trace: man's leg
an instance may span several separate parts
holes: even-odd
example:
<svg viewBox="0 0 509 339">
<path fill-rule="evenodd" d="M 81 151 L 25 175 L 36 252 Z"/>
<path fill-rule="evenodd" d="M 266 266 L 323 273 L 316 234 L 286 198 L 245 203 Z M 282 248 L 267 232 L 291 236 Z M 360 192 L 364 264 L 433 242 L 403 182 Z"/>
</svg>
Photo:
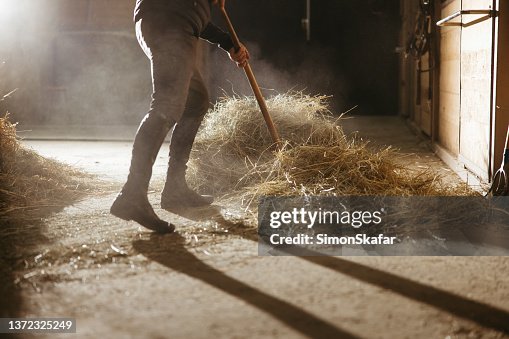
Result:
<svg viewBox="0 0 509 339">
<path fill-rule="evenodd" d="M 169 210 L 188 207 L 196 207 L 210 205 L 213 201 L 212 196 L 203 196 L 190 189 L 186 182 L 185 175 L 190 154 L 196 135 L 204 117 L 209 107 L 209 100 L 206 87 L 199 72 L 195 70 L 191 83 L 184 113 L 174 129 L 171 140 L 169 156 L 168 171 L 165 185 L 162 193 L 161 202 L 161 207 Z"/>
<path fill-rule="evenodd" d="M 145 227 L 160 233 L 167 233 L 174 231 L 174 226 L 160 219 L 153 210 L 148 200 L 147 194 L 149 183 L 152 173 L 152 167 L 162 143 L 172 123 L 157 116 L 149 112 L 142 121 L 136 134 L 133 146 L 131 162 L 127 181 L 111 207 L 110 212 L 114 215 L 125 220 L 133 220 Z"/>
<path fill-rule="evenodd" d="M 194 67 L 197 39 L 185 32 L 175 30 L 167 31 L 156 39 L 146 40 L 138 31 L 140 27 L 137 23 L 137 31 L 141 44 L 151 61 L 153 85 L 153 92 L 150 110 L 143 120 L 137 132 L 133 146 L 131 164 L 127 182 L 111 207 L 110 212 L 114 215 L 125 220 L 133 220 L 146 227 L 161 233 L 165 233 L 174 231 L 174 226 L 162 220 L 156 215 L 148 201 L 147 194 L 149 182 L 152 174 L 152 167 L 166 135 L 180 117 L 184 111 L 188 90 Z"/>
</svg>

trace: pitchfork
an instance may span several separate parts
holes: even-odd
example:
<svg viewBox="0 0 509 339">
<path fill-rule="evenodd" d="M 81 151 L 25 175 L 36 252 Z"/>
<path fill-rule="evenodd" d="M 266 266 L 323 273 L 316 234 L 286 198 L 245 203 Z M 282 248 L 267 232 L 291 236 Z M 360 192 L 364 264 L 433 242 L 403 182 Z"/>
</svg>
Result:
<svg viewBox="0 0 509 339">
<path fill-rule="evenodd" d="M 505 170 L 509 171 L 509 124 L 506 137 L 504 154 L 502 163 L 500 169 L 494 174 L 492 185 L 490 189 L 487 194 L 491 194 L 494 196 L 505 196 L 509 195 L 509 179 L 508 174 Z"/>
<path fill-rule="evenodd" d="M 267 106 L 264 99 L 253 72 L 248 62 L 244 67 L 244 70 L 259 106 L 273 141 L 277 149 L 281 149 L 282 143 L 277 130 L 268 111 Z M 224 0 L 219 0 L 219 5 L 221 12 L 229 31 L 236 50 L 240 49 L 240 41 L 237 35 L 229 17 L 225 8 Z"/>
</svg>

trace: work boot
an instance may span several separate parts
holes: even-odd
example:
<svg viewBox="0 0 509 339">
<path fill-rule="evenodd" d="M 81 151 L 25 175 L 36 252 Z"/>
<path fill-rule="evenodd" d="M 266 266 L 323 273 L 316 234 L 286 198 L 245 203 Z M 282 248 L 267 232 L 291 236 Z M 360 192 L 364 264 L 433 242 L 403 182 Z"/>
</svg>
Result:
<svg viewBox="0 0 509 339">
<path fill-rule="evenodd" d="M 184 164 L 179 168 L 175 168 L 171 165 L 169 168 L 165 185 L 161 197 L 161 208 L 168 210 L 176 210 L 184 208 L 191 208 L 207 206 L 213 203 L 214 198 L 209 195 L 201 195 L 189 188 L 185 179 L 185 172 L 186 166 Z"/>
<path fill-rule="evenodd" d="M 121 219 L 129 221 L 132 220 L 149 229 L 162 234 L 172 232 L 176 229 L 174 225 L 162 220 L 157 216 L 149 202 L 147 197 L 142 195 L 134 196 L 123 191 L 121 191 L 115 200 L 110 209 L 111 214 Z"/>
<path fill-rule="evenodd" d="M 152 168 L 160 148 L 169 129 L 174 125 L 174 121 L 168 121 L 159 116 L 149 113 L 142 122 L 137 132 L 133 146 L 131 163 L 128 177 L 126 183 L 110 208 L 110 213 L 124 220 L 133 220 L 145 227 L 160 233 L 169 233 L 174 231 L 175 227 L 167 222 L 160 219 L 154 211 L 148 200 L 147 194 L 149 182 L 152 174 Z"/>
<path fill-rule="evenodd" d="M 188 105 L 184 114 L 180 120 L 176 125 L 172 134 L 169 156 L 168 169 L 165 186 L 162 192 L 161 201 L 161 208 L 168 210 L 176 210 L 184 208 L 202 207 L 210 205 L 214 200 L 212 196 L 206 195 L 201 195 L 189 188 L 186 182 L 185 176 L 187 165 L 195 138 L 209 102 L 205 100 L 205 105 L 192 105 L 192 101 L 201 103 L 203 100 L 199 100 L 201 94 L 199 92 L 190 92 L 194 95 L 189 98 Z M 195 88 L 199 85 L 195 83 Z"/>
</svg>

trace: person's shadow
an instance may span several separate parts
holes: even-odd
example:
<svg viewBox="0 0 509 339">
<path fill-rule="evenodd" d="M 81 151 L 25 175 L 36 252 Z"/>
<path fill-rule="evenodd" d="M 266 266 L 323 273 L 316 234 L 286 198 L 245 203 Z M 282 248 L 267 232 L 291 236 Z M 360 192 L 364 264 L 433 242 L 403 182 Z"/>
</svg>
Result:
<svg viewBox="0 0 509 339">
<path fill-rule="evenodd" d="M 206 264 L 185 248 L 185 240 L 179 233 L 162 236 L 153 233 L 149 240 L 137 240 L 133 242 L 134 249 L 148 258 L 169 268 L 199 280 L 234 297 L 238 298 L 259 309 L 271 315 L 295 330 L 310 337 L 331 338 L 357 338 L 353 335 L 320 318 L 285 301 L 270 295 L 243 282 L 228 276 L 224 273 Z"/>
<path fill-rule="evenodd" d="M 258 241 L 257 229 L 252 227 L 246 227 L 242 219 L 238 220 L 234 218 L 227 219 L 223 216 L 222 207 L 215 205 L 198 208 L 190 208 L 168 209 L 168 211 L 186 219 L 197 222 L 208 221 L 214 221 L 218 227 L 227 233 L 241 237 L 241 238 L 253 241 Z"/>
<path fill-rule="evenodd" d="M 179 233 L 164 236 L 152 235 L 149 240 L 138 240 L 133 243 L 134 249 L 148 258 L 174 270 L 178 271 L 200 280 L 226 293 L 241 299 L 255 307 L 270 314 L 289 326 L 307 336 L 314 337 L 354 338 L 354 335 L 301 309 L 282 300 L 267 294 L 243 282 L 239 281 L 204 263 L 185 248 L 185 240 Z M 301 259 L 353 278 L 385 289 L 397 294 L 442 310 L 451 314 L 474 322 L 482 326 L 509 334 L 509 312 L 505 310 L 463 297 L 447 291 L 420 283 L 400 276 L 338 257 L 327 257 L 315 252 L 299 249 L 297 254 L 288 249 L 287 255 L 299 255 Z M 207 209 L 178 211 L 173 212 L 191 220 L 214 220 L 230 234 L 254 241 L 258 239 L 257 229 L 247 229 L 239 223 L 227 220 L 222 216 L 220 208 L 213 206 Z"/>
</svg>

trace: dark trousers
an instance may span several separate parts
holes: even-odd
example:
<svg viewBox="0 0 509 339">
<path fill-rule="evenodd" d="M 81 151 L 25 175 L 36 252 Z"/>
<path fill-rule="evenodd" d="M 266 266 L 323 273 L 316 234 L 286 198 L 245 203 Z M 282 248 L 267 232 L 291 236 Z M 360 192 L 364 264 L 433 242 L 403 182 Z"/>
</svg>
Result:
<svg viewBox="0 0 509 339">
<path fill-rule="evenodd" d="M 143 186 L 148 186 L 153 164 L 166 135 L 174 125 L 170 147 L 169 172 L 184 172 L 197 131 L 209 106 L 208 92 L 197 66 L 197 57 L 198 39 L 193 33 L 192 26 L 183 24 L 166 25 L 144 18 L 136 22 L 136 35 L 140 45 L 150 61 L 153 91 L 150 109 L 142 121 L 138 129 L 133 148 L 133 157 L 128 181 L 132 179 L 142 182 Z"/>
</svg>

